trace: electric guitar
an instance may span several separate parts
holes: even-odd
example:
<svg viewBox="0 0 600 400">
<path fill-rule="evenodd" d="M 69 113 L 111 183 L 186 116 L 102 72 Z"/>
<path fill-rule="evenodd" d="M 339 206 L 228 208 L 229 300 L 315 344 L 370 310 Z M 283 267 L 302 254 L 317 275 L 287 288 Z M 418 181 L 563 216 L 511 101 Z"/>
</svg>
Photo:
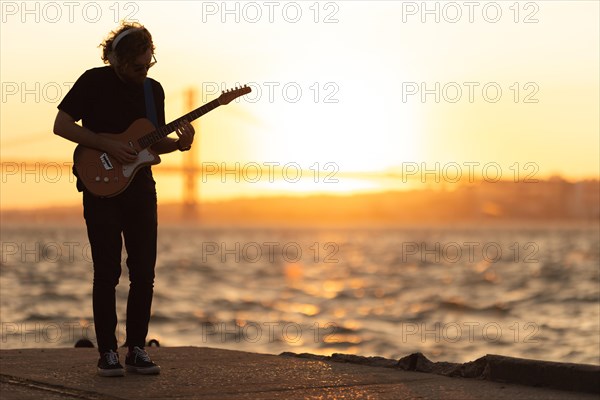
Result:
<svg viewBox="0 0 600 400">
<path fill-rule="evenodd" d="M 131 124 L 126 131 L 119 134 L 113 134 L 99 133 L 99 134 L 121 142 L 133 148 L 137 154 L 137 158 L 135 162 L 128 164 L 122 164 L 109 154 L 96 149 L 78 145 L 74 153 L 74 166 L 78 176 L 88 191 L 97 196 L 104 197 L 110 197 L 120 194 L 129 186 L 138 170 L 143 167 L 160 163 L 160 156 L 150 147 L 171 133 L 175 131 L 180 122 L 184 120 L 192 121 L 222 105 L 226 105 L 236 98 L 251 92 L 251 87 L 245 86 L 225 91 L 216 99 L 157 129 L 150 120 L 143 118 L 138 119 Z"/>
</svg>

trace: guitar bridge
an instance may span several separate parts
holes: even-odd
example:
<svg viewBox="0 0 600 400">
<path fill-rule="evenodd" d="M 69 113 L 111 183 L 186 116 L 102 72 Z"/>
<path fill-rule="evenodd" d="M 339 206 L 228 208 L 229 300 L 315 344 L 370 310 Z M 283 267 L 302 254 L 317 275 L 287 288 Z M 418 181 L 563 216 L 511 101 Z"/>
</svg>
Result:
<svg viewBox="0 0 600 400">
<path fill-rule="evenodd" d="M 107 170 L 111 170 L 114 168 L 107 154 L 108 153 L 103 153 L 102 155 L 101 153 L 100 159 L 104 168 Z"/>
</svg>

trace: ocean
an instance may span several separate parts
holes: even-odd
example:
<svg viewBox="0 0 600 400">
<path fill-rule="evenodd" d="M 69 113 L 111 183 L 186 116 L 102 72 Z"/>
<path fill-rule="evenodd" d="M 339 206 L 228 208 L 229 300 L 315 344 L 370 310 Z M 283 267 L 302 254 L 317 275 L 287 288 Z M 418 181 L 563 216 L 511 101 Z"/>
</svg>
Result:
<svg viewBox="0 0 600 400">
<path fill-rule="evenodd" d="M 549 225 L 314 229 L 288 228 L 207 228 L 192 226 L 160 226 L 154 300 L 148 339 L 157 339 L 161 346 L 206 346 L 274 354 L 286 351 L 320 354 L 344 353 L 397 358 L 419 351 L 434 361 L 467 362 L 488 354 L 577 363 L 600 364 L 600 242 L 597 224 L 558 226 Z M 80 337 L 95 341 L 91 301 L 92 261 L 84 226 L 18 226 L 2 226 L 0 278 L 1 349 L 72 347 Z M 123 270 L 117 294 L 119 344 L 124 343 L 128 276 L 123 250 Z"/>
</svg>

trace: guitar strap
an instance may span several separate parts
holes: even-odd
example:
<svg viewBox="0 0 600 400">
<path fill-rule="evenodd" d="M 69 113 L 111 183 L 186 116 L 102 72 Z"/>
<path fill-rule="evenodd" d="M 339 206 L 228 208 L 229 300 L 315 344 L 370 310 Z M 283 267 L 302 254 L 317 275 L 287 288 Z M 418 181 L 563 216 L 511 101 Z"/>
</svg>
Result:
<svg viewBox="0 0 600 400">
<path fill-rule="evenodd" d="M 150 79 L 145 79 L 144 84 L 145 103 L 146 109 L 146 115 L 149 120 L 153 123 L 155 127 L 158 127 L 158 124 L 153 92 L 152 88 L 152 84 Z"/>
</svg>

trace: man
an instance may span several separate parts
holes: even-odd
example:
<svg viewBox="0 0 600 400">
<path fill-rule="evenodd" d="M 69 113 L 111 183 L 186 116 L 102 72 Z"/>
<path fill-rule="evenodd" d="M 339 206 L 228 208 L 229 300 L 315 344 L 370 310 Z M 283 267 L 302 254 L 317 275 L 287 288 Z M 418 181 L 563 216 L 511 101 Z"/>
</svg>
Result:
<svg viewBox="0 0 600 400">
<path fill-rule="evenodd" d="M 91 246 L 94 272 L 93 287 L 93 308 L 95 329 L 100 357 L 97 371 L 100 376 L 124 376 L 124 370 L 119 361 L 115 331 L 117 323 L 115 291 L 121 272 L 122 236 L 125 242 L 130 285 L 127 304 L 126 343 L 128 350 L 125 362 L 126 370 L 146 374 L 158 374 L 161 368 L 153 362 L 144 349 L 150 316 L 153 289 L 157 234 L 157 203 L 155 185 L 150 167 L 144 167 L 138 171 L 128 188 L 117 196 L 107 198 L 97 197 L 88 191 L 78 179 L 77 188 L 83 192 L 84 216 Z M 147 77 L 148 70 L 156 63 L 152 38 L 148 30 L 138 24 L 124 23 L 101 44 L 103 50 L 102 59 L 108 66 L 87 70 L 76 82 L 60 104 L 54 127 L 54 133 L 78 144 L 108 153 L 124 164 L 135 162 L 137 155 L 131 147 L 96 133 L 122 133 L 135 120 L 150 115 L 146 109 L 144 81 L 150 79 L 154 101 L 156 119 L 159 126 L 165 125 L 164 91 L 160 83 Z M 187 120 L 176 131 L 178 139 L 165 138 L 151 146 L 158 154 L 187 150 L 191 147 L 195 131 Z M 83 125 L 76 124 L 80 119 Z"/>
</svg>

